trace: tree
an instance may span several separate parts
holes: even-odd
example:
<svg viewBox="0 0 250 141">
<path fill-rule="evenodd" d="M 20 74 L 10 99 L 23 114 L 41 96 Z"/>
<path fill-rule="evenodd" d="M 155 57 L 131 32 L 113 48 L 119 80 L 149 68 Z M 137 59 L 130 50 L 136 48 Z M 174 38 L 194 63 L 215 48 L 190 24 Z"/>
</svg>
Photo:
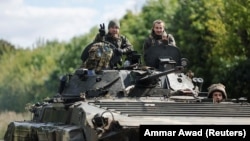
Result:
<svg viewBox="0 0 250 141">
<path fill-rule="evenodd" d="M 210 70 L 212 66 L 213 67 L 218 68 L 215 66 L 208 60 L 211 58 L 211 52 L 215 45 L 222 41 L 220 39 L 221 34 L 225 33 L 224 23 L 221 20 L 221 16 L 223 16 L 223 4 L 222 0 L 214 0 L 210 1 L 202 0 L 188 1 L 184 1 L 180 0 L 179 3 L 180 4 L 174 16 L 174 18 L 171 22 L 170 30 L 172 30 L 175 34 L 177 45 L 180 49 L 182 53 L 182 55 L 190 60 L 190 69 L 196 74 L 206 79 L 204 86 L 207 87 L 211 84 L 213 78 Z"/>
<path fill-rule="evenodd" d="M 16 50 L 15 49 L 14 45 L 13 45 L 7 41 L 6 41 L 2 39 L 0 39 L 0 56 L 5 53 L 12 51 Z"/>
<path fill-rule="evenodd" d="M 232 97 L 250 97 L 249 92 L 250 83 L 249 82 L 250 74 L 249 70 L 250 66 L 249 60 L 250 52 L 250 24 L 249 26 L 250 19 L 250 15 L 249 17 L 250 11 L 249 12 L 250 5 L 250 1 L 248 0 L 247 1 L 243 0 L 228 1 L 224 0 L 225 10 L 225 15 L 223 18 L 227 32 L 226 36 L 223 37 L 224 41 L 222 45 L 225 49 L 223 53 L 224 54 L 219 63 L 222 62 L 227 62 L 226 65 L 222 66 L 220 71 L 223 72 L 220 76 L 223 80 L 223 82 L 227 84 L 227 88 L 229 93 Z M 213 54 L 219 55 L 215 50 Z"/>
</svg>

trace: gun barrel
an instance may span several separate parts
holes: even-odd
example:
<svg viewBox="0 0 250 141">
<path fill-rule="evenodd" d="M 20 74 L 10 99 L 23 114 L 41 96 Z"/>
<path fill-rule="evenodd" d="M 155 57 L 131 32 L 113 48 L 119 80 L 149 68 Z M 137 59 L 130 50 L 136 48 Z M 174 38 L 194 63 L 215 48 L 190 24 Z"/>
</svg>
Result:
<svg viewBox="0 0 250 141">
<path fill-rule="evenodd" d="M 174 69 L 170 69 L 166 71 L 154 74 L 150 75 L 147 76 L 140 79 L 140 81 L 146 81 L 152 79 L 159 78 L 160 77 L 168 74 L 176 71 L 176 68 L 172 68 Z"/>
</svg>

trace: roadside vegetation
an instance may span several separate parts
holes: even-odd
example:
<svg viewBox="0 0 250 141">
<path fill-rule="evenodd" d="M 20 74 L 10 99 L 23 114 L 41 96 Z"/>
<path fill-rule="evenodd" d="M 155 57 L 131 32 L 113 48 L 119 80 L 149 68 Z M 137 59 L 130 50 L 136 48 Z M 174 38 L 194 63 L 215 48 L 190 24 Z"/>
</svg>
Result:
<svg viewBox="0 0 250 141">
<path fill-rule="evenodd" d="M 204 78 L 203 91 L 207 91 L 207 87 L 213 83 L 223 83 L 226 87 L 228 97 L 236 98 L 243 97 L 250 98 L 250 74 L 249 70 L 250 66 L 250 9 L 250 1 L 240 0 L 235 1 L 231 0 L 196 0 L 192 1 L 184 0 L 148 0 L 139 13 L 134 13 L 129 11 L 120 19 L 121 25 L 121 33 L 127 36 L 133 45 L 135 50 L 142 54 L 142 43 L 151 32 L 152 22 L 157 19 L 163 19 L 166 23 L 166 28 L 167 32 L 173 34 L 183 57 L 188 58 L 190 63 L 188 69 L 193 71 L 195 76 Z M 56 40 L 38 40 L 36 45 L 27 49 L 23 49 L 17 48 L 7 41 L 0 39 L 0 114 L 0 139 L 2 138 L 7 126 L 10 121 L 19 120 L 30 119 L 30 114 L 25 113 L 25 107 L 27 103 L 33 103 L 40 102 L 47 97 L 51 97 L 57 93 L 60 77 L 68 73 L 73 73 L 74 69 L 79 67 L 82 63 L 80 57 L 82 52 L 87 45 L 93 41 L 94 37 L 98 32 L 99 25 L 96 25 L 86 34 L 74 37 L 68 42 L 60 42 Z"/>
<path fill-rule="evenodd" d="M 13 121 L 19 121 L 30 120 L 32 115 L 30 114 L 32 113 L 27 112 L 19 113 L 8 111 L 4 111 L 6 112 L 1 112 L 0 115 L 0 140 L 3 139 L 5 133 L 7 129 L 9 123 Z"/>
</svg>

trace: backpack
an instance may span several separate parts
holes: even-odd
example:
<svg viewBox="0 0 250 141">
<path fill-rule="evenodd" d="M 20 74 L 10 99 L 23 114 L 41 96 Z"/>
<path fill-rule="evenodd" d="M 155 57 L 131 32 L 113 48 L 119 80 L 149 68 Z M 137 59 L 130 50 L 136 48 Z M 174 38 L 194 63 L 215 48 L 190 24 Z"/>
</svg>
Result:
<svg viewBox="0 0 250 141">
<path fill-rule="evenodd" d="M 113 56 L 113 50 L 106 44 L 102 42 L 98 42 L 93 44 L 88 51 L 88 57 L 86 61 L 84 63 L 84 67 L 89 69 L 92 70 L 99 71 L 103 69 L 109 68 L 109 64 L 112 56 Z"/>
</svg>

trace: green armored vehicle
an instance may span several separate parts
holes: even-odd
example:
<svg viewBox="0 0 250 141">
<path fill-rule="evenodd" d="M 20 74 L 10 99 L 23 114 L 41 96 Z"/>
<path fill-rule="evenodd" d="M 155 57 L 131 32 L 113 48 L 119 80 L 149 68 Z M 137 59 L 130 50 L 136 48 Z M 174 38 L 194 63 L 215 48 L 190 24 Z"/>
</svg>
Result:
<svg viewBox="0 0 250 141">
<path fill-rule="evenodd" d="M 196 125 L 200 124 L 204 125 L 229 124 L 250 124 L 250 105 L 246 103 L 244 99 L 233 100 L 229 99 L 219 104 L 214 104 L 210 98 L 207 98 L 207 92 L 202 92 L 203 78 L 186 76 L 187 64 L 187 59 L 181 57 L 181 53 L 177 47 L 169 46 L 158 46 L 160 47 L 150 49 L 146 52 L 145 65 L 141 64 L 141 55 L 136 52 L 131 52 L 127 57 L 124 66 L 119 68 L 113 67 L 98 70 L 86 68 L 77 68 L 73 74 L 65 75 L 60 81 L 58 93 L 50 99 L 41 103 L 34 104 L 30 110 L 33 114 L 31 121 L 14 121 L 9 124 L 4 139 L 6 141 L 118 141 L 138 141 L 140 125 Z M 99 43 L 101 51 L 105 50 L 112 51 L 112 44 L 105 42 Z M 111 61 L 120 60 L 112 56 Z M 92 45 L 91 43 L 87 48 Z"/>
</svg>

